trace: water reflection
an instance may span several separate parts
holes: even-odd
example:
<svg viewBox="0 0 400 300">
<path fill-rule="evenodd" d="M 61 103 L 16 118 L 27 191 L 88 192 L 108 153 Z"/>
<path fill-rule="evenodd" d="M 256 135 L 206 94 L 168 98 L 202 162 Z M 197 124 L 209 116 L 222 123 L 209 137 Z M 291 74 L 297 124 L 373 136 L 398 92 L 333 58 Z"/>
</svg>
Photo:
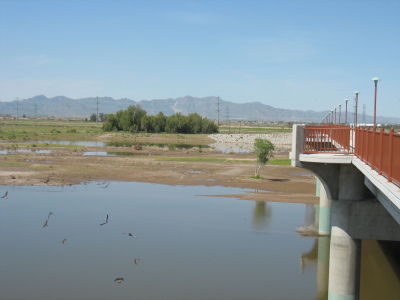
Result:
<svg viewBox="0 0 400 300">
<path fill-rule="evenodd" d="M 83 156 L 130 156 L 139 155 L 141 154 L 126 152 L 116 152 L 98 151 L 89 151 L 83 153 Z"/>
<path fill-rule="evenodd" d="M 46 150 L 28 149 L 8 149 L 6 150 L 0 150 L 0 154 L 6 154 L 23 153 L 34 153 L 41 154 L 48 153 L 46 154 L 53 152 L 50 150 Z"/>
<path fill-rule="evenodd" d="M 272 209 L 270 205 L 268 205 L 268 202 L 260 201 L 255 201 L 255 205 L 253 215 L 253 225 L 255 229 L 260 229 L 265 228 L 269 225 L 270 219 L 272 215 Z"/>
</svg>

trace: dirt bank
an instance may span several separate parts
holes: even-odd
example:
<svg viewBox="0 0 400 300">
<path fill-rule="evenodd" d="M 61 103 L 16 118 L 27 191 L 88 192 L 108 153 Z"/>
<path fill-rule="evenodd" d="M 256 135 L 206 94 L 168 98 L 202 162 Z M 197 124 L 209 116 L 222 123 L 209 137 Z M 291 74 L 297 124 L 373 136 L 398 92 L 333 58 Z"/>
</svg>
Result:
<svg viewBox="0 0 400 300">
<path fill-rule="evenodd" d="M 311 203 L 318 203 L 315 194 L 315 179 L 307 170 L 288 166 L 282 166 L 268 165 L 260 172 L 264 179 L 255 180 L 249 177 L 254 174 L 254 154 L 247 153 L 243 154 L 234 153 L 226 154 L 210 149 L 201 149 L 195 148 L 184 150 L 153 147 L 143 147 L 140 151 L 133 148 L 109 147 L 98 147 L 62 148 L 58 147 L 49 153 L 29 152 L 14 152 L 0 155 L 0 181 L 2 185 L 71 185 L 94 181 L 130 181 L 174 185 L 197 185 L 235 187 L 245 188 L 247 193 L 239 195 L 228 195 L 251 200 Z M 83 155 L 90 151 L 99 153 L 104 152 L 118 152 L 123 155 L 117 156 Z M 287 157 L 287 153 L 278 151 L 276 157 Z M 35 150 L 45 149 L 39 147 Z M 201 159 L 196 162 L 194 158 Z"/>
</svg>

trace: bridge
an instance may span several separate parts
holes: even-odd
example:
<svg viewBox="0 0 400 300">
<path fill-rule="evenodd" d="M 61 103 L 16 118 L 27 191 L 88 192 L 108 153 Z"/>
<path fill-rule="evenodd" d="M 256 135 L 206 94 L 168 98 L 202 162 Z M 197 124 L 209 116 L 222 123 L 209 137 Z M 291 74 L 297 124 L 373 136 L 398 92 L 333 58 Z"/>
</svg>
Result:
<svg viewBox="0 0 400 300">
<path fill-rule="evenodd" d="M 317 185 L 320 197 L 319 214 L 319 235 L 331 235 L 330 247 L 328 300 L 344 299 L 359 299 L 361 244 L 361 239 L 400 241 L 400 133 L 395 133 L 393 129 L 388 131 L 365 128 L 352 128 L 348 126 L 332 124 L 317 126 L 294 125 L 293 129 L 291 158 L 292 166 L 305 168 L 313 172 L 317 179 Z"/>
</svg>

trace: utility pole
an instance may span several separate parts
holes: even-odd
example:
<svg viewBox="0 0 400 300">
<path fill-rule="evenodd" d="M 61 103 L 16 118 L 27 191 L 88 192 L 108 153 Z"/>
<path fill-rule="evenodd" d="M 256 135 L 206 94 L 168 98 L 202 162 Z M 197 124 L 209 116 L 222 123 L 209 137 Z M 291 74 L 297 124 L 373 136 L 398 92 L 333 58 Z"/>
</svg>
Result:
<svg viewBox="0 0 400 300">
<path fill-rule="evenodd" d="M 218 95 L 217 101 L 218 99 L 217 104 L 217 126 L 219 129 L 219 119 L 220 105 L 220 101 L 219 103 L 220 98 Z"/>
<path fill-rule="evenodd" d="M 230 118 L 229 120 L 230 117 L 229 112 L 229 108 L 227 105 L 226 110 L 226 116 L 229 128 L 229 135 L 230 133 Z"/>
<path fill-rule="evenodd" d="M 97 98 L 97 107 L 96 120 L 96 126 L 98 124 L 98 120 L 99 116 L 98 111 L 98 95 Z"/>
<path fill-rule="evenodd" d="M 18 102 L 18 98 L 16 98 L 16 102 L 17 100 L 16 105 L 17 103 L 16 110 L 17 110 L 16 117 L 16 121 L 18 124 L 18 112 L 19 106 L 18 108 L 19 103 Z"/>
</svg>

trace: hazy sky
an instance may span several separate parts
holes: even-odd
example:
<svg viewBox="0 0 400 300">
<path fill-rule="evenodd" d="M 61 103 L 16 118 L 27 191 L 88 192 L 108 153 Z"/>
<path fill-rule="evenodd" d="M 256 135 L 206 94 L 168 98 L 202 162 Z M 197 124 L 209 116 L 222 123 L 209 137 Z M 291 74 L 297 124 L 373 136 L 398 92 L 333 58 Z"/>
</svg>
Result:
<svg viewBox="0 0 400 300">
<path fill-rule="evenodd" d="M 373 115 L 374 90 L 373 77 L 379 77 L 377 115 L 400 117 L 400 0 L 269 0 L 204 0 L 200 1 L 140 0 L 0 0 L 0 102 L 28 98 L 42 94 L 48 97 L 63 95 L 74 99 L 98 96 L 108 96 L 118 99 L 147 100 L 179 97 L 189 95 L 197 97 L 219 96 L 224 100 L 240 103 L 257 101 L 279 108 L 310 110 L 332 110 L 340 104 L 344 107 L 344 98 L 349 98 L 349 111 L 354 104 L 354 91 L 360 90 L 360 110 L 365 103 L 368 115 Z"/>
</svg>

